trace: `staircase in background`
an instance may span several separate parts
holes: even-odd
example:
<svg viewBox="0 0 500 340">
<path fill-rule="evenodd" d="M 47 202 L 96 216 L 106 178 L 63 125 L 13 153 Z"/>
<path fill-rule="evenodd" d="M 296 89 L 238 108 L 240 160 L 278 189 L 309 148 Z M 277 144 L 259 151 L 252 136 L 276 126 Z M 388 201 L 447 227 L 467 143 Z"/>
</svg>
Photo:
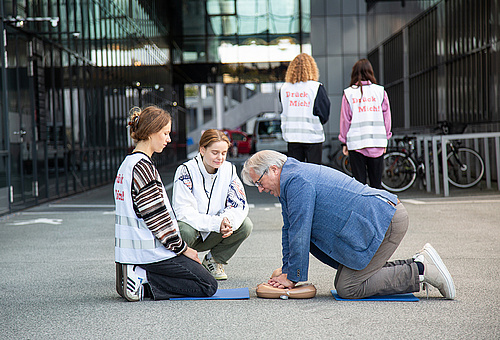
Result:
<svg viewBox="0 0 500 340">
<path fill-rule="evenodd" d="M 234 129 L 242 125 L 252 118 L 253 118 L 264 112 L 280 112 L 278 94 L 273 92 L 274 93 L 258 93 L 239 104 L 231 108 L 223 113 L 223 128 Z M 192 140 L 194 144 L 188 145 L 188 154 L 197 150 L 198 148 L 198 144 L 202 131 L 212 128 L 216 128 L 216 119 L 214 114 L 214 118 L 196 129 L 191 131 L 187 134 L 187 138 Z"/>
</svg>

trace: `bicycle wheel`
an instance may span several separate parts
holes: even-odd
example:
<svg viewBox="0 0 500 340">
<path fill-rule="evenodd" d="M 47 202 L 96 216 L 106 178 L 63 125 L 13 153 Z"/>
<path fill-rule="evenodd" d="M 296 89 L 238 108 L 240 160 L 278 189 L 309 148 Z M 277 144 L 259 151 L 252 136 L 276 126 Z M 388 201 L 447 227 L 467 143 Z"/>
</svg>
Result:
<svg viewBox="0 0 500 340">
<path fill-rule="evenodd" d="M 448 171 L 448 178 L 450 183 L 455 186 L 461 188 L 468 188 L 477 184 L 483 176 L 485 168 L 482 157 L 474 150 L 466 148 L 458 148 L 455 153 L 451 152 L 447 157 Z"/>
<path fill-rule="evenodd" d="M 352 171 L 351 166 L 349 161 L 349 157 L 347 155 L 343 155 L 342 159 L 341 160 L 341 164 L 343 172 L 349 175 L 350 176 L 352 176 Z"/>
<path fill-rule="evenodd" d="M 412 186 L 416 179 L 417 173 L 415 163 L 412 158 L 408 157 L 406 154 L 399 152 L 390 152 L 384 156 L 384 170 L 382 176 L 382 185 L 386 190 L 394 192 L 400 192 L 405 190 Z"/>
</svg>

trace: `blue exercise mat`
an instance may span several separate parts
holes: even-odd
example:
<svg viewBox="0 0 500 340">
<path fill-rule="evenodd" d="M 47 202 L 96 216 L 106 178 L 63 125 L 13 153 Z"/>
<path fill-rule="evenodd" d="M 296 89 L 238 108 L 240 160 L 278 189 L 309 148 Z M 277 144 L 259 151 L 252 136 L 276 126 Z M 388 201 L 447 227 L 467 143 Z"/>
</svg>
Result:
<svg viewBox="0 0 500 340">
<path fill-rule="evenodd" d="M 169 300 L 230 300 L 249 299 L 249 288 L 237 288 L 233 289 L 218 289 L 214 295 L 210 297 L 188 297 L 172 298 Z"/>
<path fill-rule="evenodd" d="M 345 299 L 340 297 L 336 292 L 336 290 L 331 290 L 331 292 L 334 298 L 338 301 L 389 301 L 412 302 L 417 302 L 420 300 L 411 293 L 401 294 L 388 295 L 378 296 L 373 296 L 365 298 L 359 299 Z"/>
</svg>

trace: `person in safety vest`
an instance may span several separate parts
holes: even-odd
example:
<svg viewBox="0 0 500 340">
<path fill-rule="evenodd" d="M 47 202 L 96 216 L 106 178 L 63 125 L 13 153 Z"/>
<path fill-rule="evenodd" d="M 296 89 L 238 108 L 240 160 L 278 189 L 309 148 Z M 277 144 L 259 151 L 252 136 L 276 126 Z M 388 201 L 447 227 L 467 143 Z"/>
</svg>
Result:
<svg viewBox="0 0 500 340">
<path fill-rule="evenodd" d="M 382 174 L 384 167 L 383 159 L 388 142 L 392 135 L 391 128 L 391 114 L 389 100 L 384 87 L 376 84 L 376 80 L 371 63 L 366 59 L 360 59 L 352 68 L 350 86 L 344 90 L 340 118 L 340 132 L 338 137 L 342 145 L 344 154 L 349 156 L 349 160 L 354 178 L 363 184 L 367 184 L 367 172 L 370 186 L 378 189 L 382 189 Z"/>
<path fill-rule="evenodd" d="M 313 57 L 305 53 L 301 53 L 292 60 L 287 70 L 285 77 L 285 83 L 280 90 L 279 96 L 282 105 L 281 122 L 282 135 L 288 146 L 287 155 L 301 161 L 305 161 L 318 164 L 322 164 L 322 144 L 325 140 L 323 125 L 327 123 L 330 113 L 330 101 L 324 86 L 318 81 L 319 77 L 319 73 L 317 65 Z"/>
<path fill-rule="evenodd" d="M 217 282 L 209 272 L 202 266 L 196 250 L 190 248 L 182 238 L 174 215 L 159 174 L 151 158 L 154 152 L 161 153 L 170 141 L 171 117 L 169 113 L 155 106 L 150 106 L 143 109 L 132 108 L 129 124 L 130 134 L 136 145 L 132 153 L 126 156 L 119 169 L 115 180 L 114 191 L 116 209 L 115 226 L 115 262 L 125 265 L 127 280 L 124 284 L 123 295 L 128 301 L 137 301 L 147 297 L 158 300 L 187 296 L 200 297 L 209 297 L 217 292 Z"/>
</svg>

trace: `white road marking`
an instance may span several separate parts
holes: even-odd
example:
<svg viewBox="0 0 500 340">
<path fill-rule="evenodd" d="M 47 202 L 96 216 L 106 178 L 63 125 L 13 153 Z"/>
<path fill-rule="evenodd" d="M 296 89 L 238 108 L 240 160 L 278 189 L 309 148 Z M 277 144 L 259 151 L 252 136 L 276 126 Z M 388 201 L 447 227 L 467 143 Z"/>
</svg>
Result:
<svg viewBox="0 0 500 340">
<path fill-rule="evenodd" d="M 406 203 L 418 205 L 437 205 L 448 204 L 446 205 L 453 204 L 474 204 L 495 203 L 500 203 L 500 198 L 498 199 L 493 199 L 479 200 L 475 199 L 467 200 L 443 200 L 423 201 L 411 199 L 406 199 L 400 200 L 404 203 Z"/>
<path fill-rule="evenodd" d="M 115 205 L 109 205 L 103 204 L 99 205 L 83 204 L 49 204 L 48 207 L 51 208 L 110 208 L 114 209 L 115 207 Z"/>
<path fill-rule="evenodd" d="M 46 224 L 59 225 L 61 224 L 63 220 L 61 219 L 54 219 L 42 218 L 38 218 L 38 219 L 23 221 L 8 223 L 10 225 L 14 225 L 18 226 L 22 225 L 39 224 Z"/>
</svg>

